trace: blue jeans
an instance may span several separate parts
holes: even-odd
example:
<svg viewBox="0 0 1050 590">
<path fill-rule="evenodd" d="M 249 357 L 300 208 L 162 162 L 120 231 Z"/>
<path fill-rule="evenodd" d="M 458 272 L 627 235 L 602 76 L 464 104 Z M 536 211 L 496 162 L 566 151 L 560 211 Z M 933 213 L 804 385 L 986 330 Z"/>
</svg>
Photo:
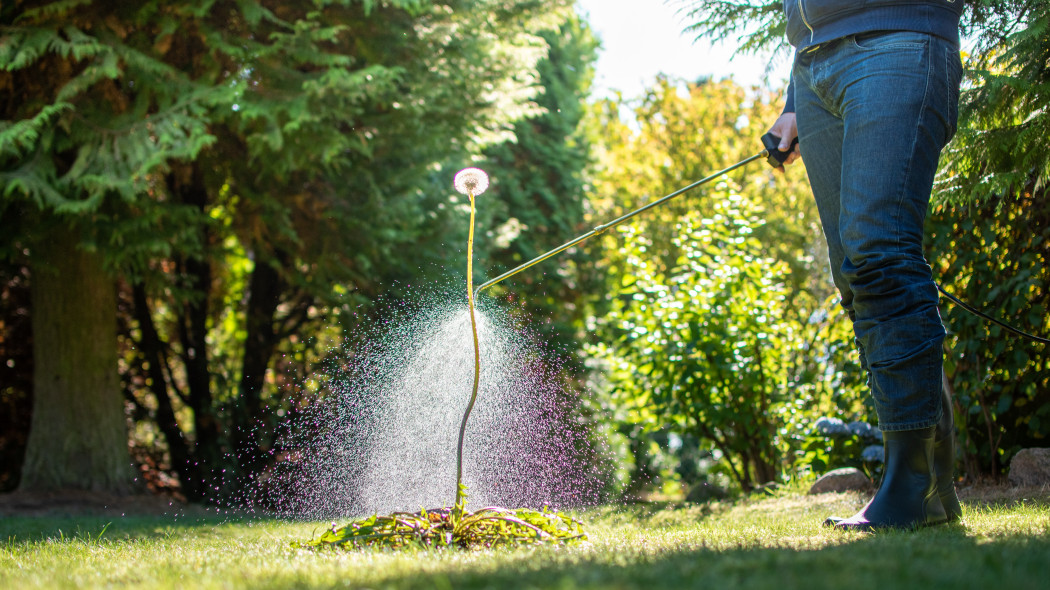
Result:
<svg viewBox="0 0 1050 590">
<path fill-rule="evenodd" d="M 940 395 L 944 331 L 938 310 L 938 292 L 922 250 L 923 226 L 941 150 L 955 133 L 961 68 L 958 46 L 937 37 L 912 32 L 879 32 L 846 37 L 798 55 L 793 70 L 796 112 L 800 146 L 827 240 L 833 278 L 852 323 L 882 430 L 912 430 L 936 425 L 942 412 Z"/>
</svg>

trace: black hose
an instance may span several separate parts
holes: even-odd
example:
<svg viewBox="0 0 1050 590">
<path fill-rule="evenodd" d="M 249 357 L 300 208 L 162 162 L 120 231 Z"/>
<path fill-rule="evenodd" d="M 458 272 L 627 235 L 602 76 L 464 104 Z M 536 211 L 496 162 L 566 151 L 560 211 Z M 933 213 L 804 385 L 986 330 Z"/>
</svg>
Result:
<svg viewBox="0 0 1050 590">
<path fill-rule="evenodd" d="M 1027 339 L 1044 344 L 1050 343 L 1050 339 L 1042 337 L 1023 331 L 978 310 L 955 296 L 949 293 L 938 284 L 935 283 L 939 291 L 947 298 L 967 311 L 977 316 L 1000 326 L 1009 332 Z"/>
</svg>

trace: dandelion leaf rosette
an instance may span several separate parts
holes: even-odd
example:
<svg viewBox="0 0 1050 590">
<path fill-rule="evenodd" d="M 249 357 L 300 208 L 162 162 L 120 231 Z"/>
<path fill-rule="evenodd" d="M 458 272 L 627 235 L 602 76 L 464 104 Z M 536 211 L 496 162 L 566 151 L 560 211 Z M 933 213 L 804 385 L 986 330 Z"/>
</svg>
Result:
<svg viewBox="0 0 1050 590">
<path fill-rule="evenodd" d="M 526 508 L 510 509 L 498 507 L 487 507 L 474 512 L 463 512 L 461 508 L 424 510 L 416 513 L 395 513 L 388 515 L 374 515 L 354 521 L 341 527 L 334 526 L 316 539 L 303 543 L 293 543 L 294 547 L 307 548 L 331 547 L 348 549 L 373 547 L 408 548 L 455 547 L 466 549 L 474 549 L 537 544 L 575 545 L 587 543 L 587 536 L 581 522 L 563 513 L 547 510 L 535 510 Z"/>
</svg>

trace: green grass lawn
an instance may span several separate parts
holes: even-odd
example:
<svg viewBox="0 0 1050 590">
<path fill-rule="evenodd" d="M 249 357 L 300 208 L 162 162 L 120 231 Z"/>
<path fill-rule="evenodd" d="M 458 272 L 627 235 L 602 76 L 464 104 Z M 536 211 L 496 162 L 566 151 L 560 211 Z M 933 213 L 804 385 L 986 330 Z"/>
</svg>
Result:
<svg viewBox="0 0 1050 590">
<path fill-rule="evenodd" d="M 1045 590 L 1050 588 L 1050 490 L 1036 490 L 1026 496 L 966 501 L 965 524 L 916 531 L 877 534 L 843 533 L 822 528 L 820 522 L 829 513 L 847 515 L 862 504 L 862 496 L 830 494 L 812 497 L 789 493 L 713 505 L 676 507 L 636 506 L 597 509 L 581 513 L 590 534 L 589 546 L 564 548 L 548 547 L 490 551 L 462 551 L 306 550 L 290 548 L 290 542 L 311 538 L 327 524 L 205 517 L 0 516 L 0 587 L 5 588 L 421 588 L 637 588 L 645 590 L 680 588 L 779 590 L 794 588 L 878 589 L 940 589 Z"/>
</svg>

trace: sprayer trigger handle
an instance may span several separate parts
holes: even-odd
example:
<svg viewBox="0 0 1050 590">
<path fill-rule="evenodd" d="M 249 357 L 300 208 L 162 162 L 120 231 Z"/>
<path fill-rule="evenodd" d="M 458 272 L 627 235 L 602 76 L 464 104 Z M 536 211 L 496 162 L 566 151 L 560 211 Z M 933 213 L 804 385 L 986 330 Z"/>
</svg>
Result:
<svg viewBox="0 0 1050 590">
<path fill-rule="evenodd" d="M 770 132 L 761 137 L 764 146 L 768 153 L 767 158 L 767 163 L 774 168 L 778 168 L 783 167 L 785 161 L 798 143 L 797 137 L 792 141 L 791 145 L 787 151 L 780 151 L 779 148 L 781 138 Z"/>
</svg>

